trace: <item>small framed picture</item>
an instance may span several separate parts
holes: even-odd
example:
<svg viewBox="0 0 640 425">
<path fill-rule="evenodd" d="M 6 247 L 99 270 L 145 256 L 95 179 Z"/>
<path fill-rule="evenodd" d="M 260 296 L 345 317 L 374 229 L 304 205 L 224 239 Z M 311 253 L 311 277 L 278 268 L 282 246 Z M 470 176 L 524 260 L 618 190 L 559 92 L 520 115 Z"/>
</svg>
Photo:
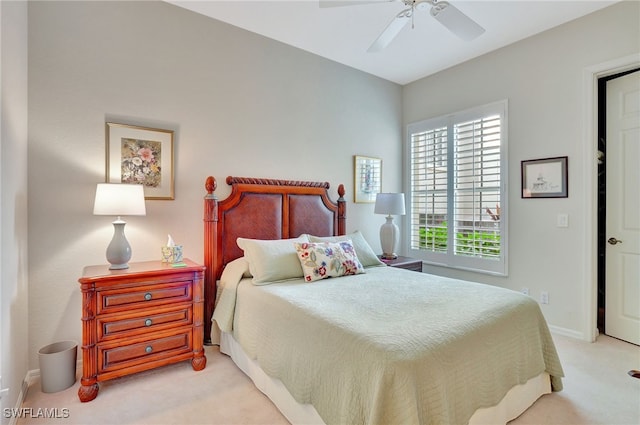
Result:
<svg viewBox="0 0 640 425">
<path fill-rule="evenodd" d="M 374 203 L 376 199 L 376 195 L 381 192 L 381 175 L 382 159 L 355 155 L 354 160 L 354 202 L 359 203 Z"/>
<path fill-rule="evenodd" d="M 113 123 L 106 123 L 106 181 L 111 182 L 133 184 L 140 184 L 144 186 L 145 199 L 150 200 L 154 199 L 169 200 L 174 200 L 173 142 L 173 131 Z"/>
<path fill-rule="evenodd" d="M 564 198 L 568 197 L 568 156 L 558 157 L 521 161 L 522 198 Z"/>
</svg>

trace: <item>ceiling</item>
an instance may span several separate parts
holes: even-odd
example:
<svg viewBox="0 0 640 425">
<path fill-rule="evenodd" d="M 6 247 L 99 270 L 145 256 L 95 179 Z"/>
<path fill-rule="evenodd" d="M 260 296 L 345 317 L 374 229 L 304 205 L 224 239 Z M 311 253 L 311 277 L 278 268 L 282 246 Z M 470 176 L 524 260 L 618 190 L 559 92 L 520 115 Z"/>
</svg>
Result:
<svg viewBox="0 0 640 425">
<path fill-rule="evenodd" d="M 279 1 L 265 0 L 252 1 L 238 0 L 232 1 L 166 0 L 173 4 L 304 50 L 402 85 L 432 74 L 608 6 L 617 1 L 577 0 L 564 1 L 518 0 L 487 1 L 483 0 L 449 0 L 450 3 L 482 26 L 487 32 L 470 42 L 459 39 L 425 11 L 415 11 L 413 25 L 408 24 L 382 52 L 368 53 L 367 49 L 395 16 L 406 7 L 400 0 L 351 1 L 342 3 L 363 3 L 339 7 L 319 7 L 318 0 Z"/>
</svg>

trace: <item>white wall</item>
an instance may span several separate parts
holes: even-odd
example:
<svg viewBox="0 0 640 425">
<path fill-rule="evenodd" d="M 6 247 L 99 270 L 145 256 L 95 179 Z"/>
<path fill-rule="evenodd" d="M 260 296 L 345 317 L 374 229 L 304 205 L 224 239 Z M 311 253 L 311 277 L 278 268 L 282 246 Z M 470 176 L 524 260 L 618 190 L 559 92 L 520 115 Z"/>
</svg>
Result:
<svg viewBox="0 0 640 425">
<path fill-rule="evenodd" d="M 584 328 L 584 261 L 579 252 L 584 243 L 583 196 L 582 70 L 590 65 L 638 52 L 638 2 L 620 4 L 402 88 L 396 85 L 299 50 L 164 3 L 154 2 L 33 2 L 29 4 L 29 368 L 37 368 L 37 349 L 53 341 L 71 338 L 80 340 L 80 296 L 77 280 L 85 265 L 105 263 L 104 252 L 113 232 L 109 217 L 91 216 L 95 184 L 104 180 L 105 151 L 104 122 L 113 121 L 176 130 L 175 201 L 147 201 L 147 217 L 128 217 L 127 236 L 133 248 L 134 261 L 156 259 L 168 232 L 185 247 L 187 257 L 202 261 L 202 200 L 206 175 L 217 177 L 219 198 L 229 193 L 223 179 L 228 175 L 331 181 L 333 194 L 339 183 L 345 183 L 348 201 L 347 231 L 361 229 L 377 250 L 381 217 L 373 215 L 373 204 L 353 204 L 353 154 L 383 157 L 383 191 L 402 189 L 402 141 L 404 124 L 504 98 L 509 98 L 510 234 L 510 276 L 506 279 L 431 269 L 438 272 L 513 288 L 528 286 L 535 297 L 544 289 L 550 292 L 550 304 L 542 308 L 551 325 L 579 335 Z M 569 199 L 520 200 L 520 160 L 557 155 L 569 155 Z M 570 228 L 556 229 L 556 213 L 569 213 Z"/>
<path fill-rule="evenodd" d="M 202 202 L 205 178 L 211 174 L 219 180 L 217 194 L 222 200 L 229 192 L 224 181 L 227 175 L 329 181 L 334 200 L 338 184 L 344 183 L 347 191 L 347 231 L 361 229 L 374 247 L 378 248 L 378 230 L 384 219 L 373 214 L 373 204 L 353 204 L 353 154 L 383 157 L 383 191 L 401 190 L 402 90 L 398 85 L 179 8 L 161 2 L 33 2 L 29 4 L 29 340 L 30 368 L 37 368 L 37 349 L 55 340 L 81 338 L 79 286 L 77 282 L 85 265 L 106 263 L 104 252 L 113 232 L 111 218 L 91 215 L 96 182 L 104 181 L 106 120 L 175 130 L 175 201 L 147 201 L 147 216 L 127 218 L 126 234 L 133 250 L 133 262 L 156 259 L 168 233 L 185 246 L 185 255 L 196 261 L 202 261 Z"/>
<path fill-rule="evenodd" d="M 28 369 L 28 321 L 27 228 L 27 4 L 23 2 L 11 2 L 1 1 L 0 6 L 0 54 L 1 68 L 0 143 L 0 373 L 2 377 L 0 388 L 9 390 L 0 400 L 0 410 L 15 407 L 21 390 L 21 385 Z M 9 419 L 2 415 L 1 423 L 8 423 Z"/>
<path fill-rule="evenodd" d="M 592 165 L 585 162 L 585 143 L 593 142 L 585 139 L 584 105 L 587 95 L 583 78 L 583 71 L 590 66 L 640 52 L 639 15 L 639 2 L 623 2 L 577 20 L 405 86 L 403 90 L 404 124 L 504 99 L 509 99 L 508 135 L 509 181 L 509 277 L 500 278 L 427 266 L 430 272 L 472 280 L 477 280 L 517 290 L 528 286 L 531 295 L 537 299 L 542 291 L 549 291 L 549 305 L 541 305 L 548 322 L 556 329 L 589 340 L 587 317 L 589 308 L 587 292 L 592 290 L 592 283 L 586 279 L 585 272 L 597 258 L 585 260 L 584 247 L 591 242 L 585 232 L 585 194 L 591 188 L 584 185 L 583 177 Z M 569 197 L 565 199 L 522 199 L 520 193 L 520 162 L 524 160 L 565 155 L 569 157 Z M 569 214 L 569 228 L 555 227 L 558 213 Z"/>
</svg>

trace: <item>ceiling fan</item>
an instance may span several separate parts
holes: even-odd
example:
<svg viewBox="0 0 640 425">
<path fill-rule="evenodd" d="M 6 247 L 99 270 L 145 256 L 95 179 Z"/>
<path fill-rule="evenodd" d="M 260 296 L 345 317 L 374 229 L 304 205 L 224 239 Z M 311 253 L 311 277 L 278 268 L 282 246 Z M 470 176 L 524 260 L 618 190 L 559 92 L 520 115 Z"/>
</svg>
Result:
<svg viewBox="0 0 640 425">
<path fill-rule="evenodd" d="M 319 0 L 320 7 L 324 7 L 347 6 L 366 3 L 390 2 L 397 1 L 402 3 L 407 7 L 399 12 L 387 26 L 369 48 L 367 52 L 375 52 L 383 50 L 399 33 L 406 25 L 411 20 L 413 24 L 413 16 L 416 11 L 425 11 L 430 7 L 430 14 L 450 31 L 465 41 L 470 41 L 476 38 L 485 32 L 485 29 L 447 1 L 433 0 L 395 0 L 341 1 Z"/>
</svg>

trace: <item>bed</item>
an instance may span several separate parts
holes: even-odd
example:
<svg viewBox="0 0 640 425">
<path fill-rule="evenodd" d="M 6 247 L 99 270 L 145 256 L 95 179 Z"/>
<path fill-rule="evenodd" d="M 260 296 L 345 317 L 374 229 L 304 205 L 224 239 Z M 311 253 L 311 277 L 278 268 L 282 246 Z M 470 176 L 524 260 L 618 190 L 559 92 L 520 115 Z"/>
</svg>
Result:
<svg viewBox="0 0 640 425">
<path fill-rule="evenodd" d="M 359 232 L 346 233 L 346 207 L 344 186 L 339 185 L 337 202 L 330 200 L 328 183 L 233 177 L 226 178 L 232 193 L 222 201 L 215 196 L 216 180 L 209 176 L 204 205 L 205 250 L 205 344 L 219 344 L 221 352 L 229 355 L 292 423 L 362 424 L 401 424 L 505 423 L 521 414 L 543 394 L 561 390 L 563 372 L 550 332 L 535 300 L 507 289 L 388 267 L 382 264 Z"/>
</svg>

